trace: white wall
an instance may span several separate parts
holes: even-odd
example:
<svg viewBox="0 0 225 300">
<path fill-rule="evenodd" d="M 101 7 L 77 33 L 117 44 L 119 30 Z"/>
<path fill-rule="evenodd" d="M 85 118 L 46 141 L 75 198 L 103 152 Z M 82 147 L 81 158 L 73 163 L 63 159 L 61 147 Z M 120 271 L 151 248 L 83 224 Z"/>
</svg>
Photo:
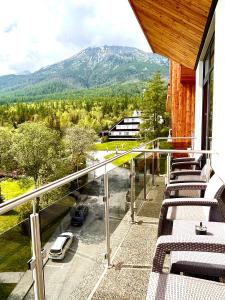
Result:
<svg viewBox="0 0 225 300">
<path fill-rule="evenodd" d="M 129 136 L 136 135 L 140 132 L 138 131 L 111 131 L 110 133 L 109 131 L 109 136 L 120 136 L 118 135 L 125 136 Z"/>
<path fill-rule="evenodd" d="M 136 122 L 140 123 L 140 118 L 124 118 L 124 123 L 131 123 Z"/>
<path fill-rule="evenodd" d="M 202 127 L 202 121 L 201 123 L 202 117 L 202 107 L 203 91 L 203 87 L 202 89 L 203 83 L 202 84 L 203 78 L 203 62 L 201 61 L 200 60 L 197 68 L 196 71 L 196 84 L 195 103 L 195 128 L 194 133 L 193 133 L 196 138 L 194 141 L 194 149 L 198 150 L 201 149 L 201 145 Z"/>
<path fill-rule="evenodd" d="M 139 127 L 139 125 L 137 124 L 131 124 L 127 125 L 116 125 L 116 130 L 131 129 L 138 129 Z"/>
<path fill-rule="evenodd" d="M 216 173 L 225 181 L 225 0 L 219 0 L 216 8 L 215 19 L 215 41 L 214 76 L 214 90 L 213 109 L 212 146 L 212 150 L 219 153 L 219 155 L 213 155 L 212 165 Z"/>
</svg>

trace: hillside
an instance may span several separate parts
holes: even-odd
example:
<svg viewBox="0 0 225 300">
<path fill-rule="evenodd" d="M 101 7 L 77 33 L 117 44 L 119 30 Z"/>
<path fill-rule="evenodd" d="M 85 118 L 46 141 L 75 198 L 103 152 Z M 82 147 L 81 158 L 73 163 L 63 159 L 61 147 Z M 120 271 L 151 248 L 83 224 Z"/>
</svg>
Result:
<svg viewBox="0 0 225 300">
<path fill-rule="evenodd" d="M 82 93 L 87 89 L 103 88 L 118 85 L 122 86 L 133 83 L 137 84 L 150 79 L 153 73 L 159 70 L 164 78 L 168 78 L 168 60 L 158 55 L 144 52 L 135 48 L 116 46 L 105 46 L 103 47 L 87 48 L 76 55 L 70 58 L 55 64 L 43 68 L 35 72 L 21 75 L 10 75 L 0 76 L 0 101 L 6 101 L 24 97 L 29 101 L 32 97 L 36 99 L 55 94 L 75 93 L 79 90 L 84 90 Z"/>
</svg>

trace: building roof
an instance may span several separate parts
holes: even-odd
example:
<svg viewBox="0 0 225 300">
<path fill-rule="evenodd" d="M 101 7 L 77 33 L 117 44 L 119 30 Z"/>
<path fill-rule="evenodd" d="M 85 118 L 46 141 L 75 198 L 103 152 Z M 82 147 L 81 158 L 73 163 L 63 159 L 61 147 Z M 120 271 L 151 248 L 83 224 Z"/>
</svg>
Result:
<svg viewBox="0 0 225 300">
<path fill-rule="evenodd" d="M 146 0 L 129 0 L 131 6 L 144 33 L 152 49 L 152 51 L 169 58 L 189 68 L 194 69 L 199 55 L 204 37 L 206 33 L 206 28 L 211 15 L 215 8 L 217 1 L 209 0 Z"/>
</svg>

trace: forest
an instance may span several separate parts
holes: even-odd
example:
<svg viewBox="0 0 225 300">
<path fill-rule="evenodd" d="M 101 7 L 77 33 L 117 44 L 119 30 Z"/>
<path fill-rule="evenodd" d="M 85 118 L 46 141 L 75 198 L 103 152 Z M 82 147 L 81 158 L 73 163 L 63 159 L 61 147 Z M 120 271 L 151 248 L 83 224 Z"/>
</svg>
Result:
<svg viewBox="0 0 225 300">
<path fill-rule="evenodd" d="M 84 97 L 80 99 L 72 100 L 47 100 L 25 103 L 19 103 L 21 102 L 0 105 L 0 126 L 4 127 L 7 126 L 16 128 L 20 124 L 27 121 L 36 122 L 42 122 L 51 129 L 55 129 L 61 132 L 72 125 L 77 125 L 83 128 L 92 128 L 97 134 L 103 130 L 107 130 L 112 125 L 122 117 L 131 115 L 135 109 L 140 109 L 141 103 L 140 97 L 126 97 L 118 96 L 116 97 L 98 97 L 88 98 Z"/>
</svg>

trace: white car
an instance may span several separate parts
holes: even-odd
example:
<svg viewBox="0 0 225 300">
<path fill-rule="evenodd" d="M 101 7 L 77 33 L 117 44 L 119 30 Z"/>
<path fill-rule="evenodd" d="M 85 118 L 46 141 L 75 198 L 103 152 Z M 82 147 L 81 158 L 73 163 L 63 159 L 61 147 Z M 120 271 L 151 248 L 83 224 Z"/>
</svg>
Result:
<svg viewBox="0 0 225 300">
<path fill-rule="evenodd" d="M 59 235 L 54 243 L 51 248 L 49 254 L 49 258 L 53 259 L 54 260 L 63 260 L 64 257 L 66 252 L 69 248 L 73 241 L 73 234 L 70 232 L 64 232 Z"/>
</svg>

